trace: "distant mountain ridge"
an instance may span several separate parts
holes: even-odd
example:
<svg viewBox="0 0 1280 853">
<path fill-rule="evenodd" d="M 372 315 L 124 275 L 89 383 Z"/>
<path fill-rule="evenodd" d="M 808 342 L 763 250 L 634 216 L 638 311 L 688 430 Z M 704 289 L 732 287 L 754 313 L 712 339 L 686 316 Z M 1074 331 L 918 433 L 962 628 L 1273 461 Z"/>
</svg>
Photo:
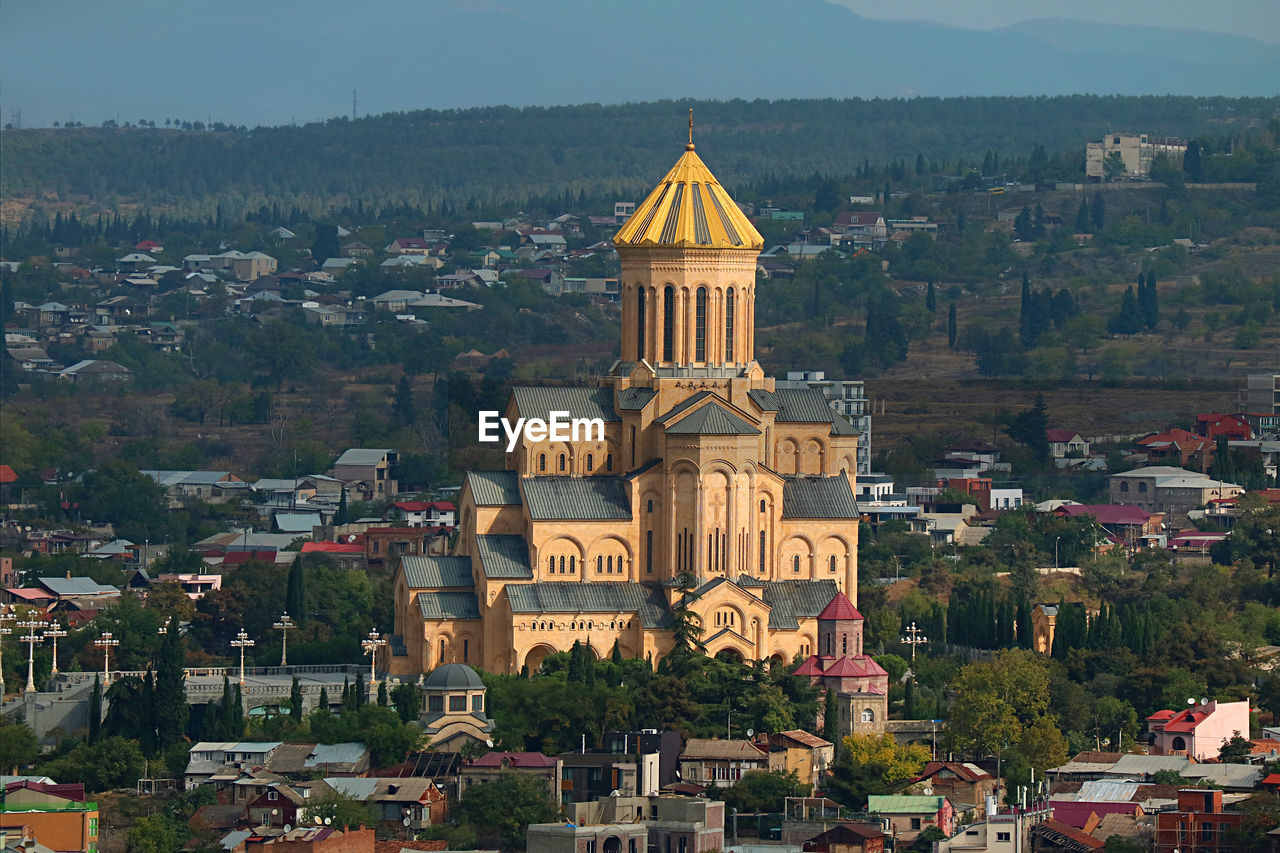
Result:
<svg viewBox="0 0 1280 853">
<path fill-rule="evenodd" d="M 1267 96 L 1280 93 L 1280 47 L 1245 38 L 1173 28 L 1101 25 L 1069 20 L 1038 19 L 995 30 L 970 30 L 919 21 L 869 19 L 825 0 L 664 0 L 624 3 L 607 0 L 546 0 L 533 4 L 434 2 L 371 4 L 358 13 L 337 0 L 261 4 L 253 0 L 221 0 L 216 4 L 174 4 L 166 0 L 138 0 L 127 19 L 129 40 L 147 50 L 112 50 L 109 74 L 101 71 L 103 36 L 120 28 L 122 17 L 109 5 L 47 0 L 37 10 L 10 9 L 0 39 L 0 78 L 5 80 L 7 111 L 25 110 L 28 126 L 71 115 L 94 125 L 120 111 L 120 120 L 211 117 L 223 123 L 277 125 L 351 113 L 352 89 L 359 90 L 357 114 L 484 105 L 614 104 L 675 98 L 719 99 L 1057 95 L 1078 93 Z M 226 33 L 229 21 L 252 21 L 214 51 L 192 49 L 192 33 Z M 56 63 L 33 29 L 62 10 Z"/>
</svg>

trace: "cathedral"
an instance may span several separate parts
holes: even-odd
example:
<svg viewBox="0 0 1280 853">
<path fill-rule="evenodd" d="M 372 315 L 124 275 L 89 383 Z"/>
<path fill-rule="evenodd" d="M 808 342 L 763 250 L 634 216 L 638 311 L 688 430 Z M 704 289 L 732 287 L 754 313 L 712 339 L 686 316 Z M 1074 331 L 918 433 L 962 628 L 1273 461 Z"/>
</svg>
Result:
<svg viewBox="0 0 1280 853">
<path fill-rule="evenodd" d="M 656 661 L 672 649 L 672 606 L 688 606 L 707 653 L 780 663 L 808 657 L 803 675 L 846 694 L 877 695 L 880 723 L 888 677 L 862 651 L 862 616 L 856 612 L 858 511 L 854 498 L 858 433 L 815 389 L 777 388 L 754 359 L 755 271 L 764 240 L 699 157 L 691 140 L 681 157 L 613 238 L 620 261 L 621 357 L 595 387 L 515 387 L 504 417 L 550 419 L 553 412 L 604 422 L 604 434 L 562 441 L 522 439 L 506 457 L 506 470 L 469 471 L 459 495 L 459 536 L 452 556 L 403 556 L 395 580 L 395 627 L 389 663 L 392 675 L 414 676 L 446 663 L 467 663 L 494 673 L 535 672 L 545 657 L 582 642 L 601 658 L 617 645 L 623 655 Z"/>
</svg>

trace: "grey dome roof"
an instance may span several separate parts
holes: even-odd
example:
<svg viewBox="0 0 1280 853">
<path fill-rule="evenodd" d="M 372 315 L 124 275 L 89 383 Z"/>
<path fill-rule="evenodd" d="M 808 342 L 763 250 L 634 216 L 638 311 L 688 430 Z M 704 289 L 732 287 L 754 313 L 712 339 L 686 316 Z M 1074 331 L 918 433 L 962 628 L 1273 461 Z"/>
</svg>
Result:
<svg viewBox="0 0 1280 853">
<path fill-rule="evenodd" d="M 442 689 L 469 690 L 484 689 L 484 685 L 481 679 L 474 669 L 464 664 L 451 663 L 439 667 L 430 673 L 423 683 L 424 689 Z"/>
</svg>

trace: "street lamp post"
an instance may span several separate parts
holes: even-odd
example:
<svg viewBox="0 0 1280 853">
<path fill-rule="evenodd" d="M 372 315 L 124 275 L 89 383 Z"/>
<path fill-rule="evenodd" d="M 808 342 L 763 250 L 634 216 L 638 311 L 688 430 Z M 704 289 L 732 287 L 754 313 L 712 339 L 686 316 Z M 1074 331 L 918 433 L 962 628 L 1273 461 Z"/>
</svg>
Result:
<svg viewBox="0 0 1280 853">
<path fill-rule="evenodd" d="M 914 620 L 906 630 L 906 635 L 902 638 L 901 642 L 908 644 L 911 649 L 911 654 L 912 666 L 914 667 L 917 646 L 928 642 L 928 639 L 920 632 Z"/>
<path fill-rule="evenodd" d="M 281 630 L 282 634 L 282 646 L 281 667 L 287 666 L 287 632 L 297 627 L 287 612 L 284 612 L 278 621 L 273 624 L 273 628 Z"/>
<path fill-rule="evenodd" d="M 375 629 L 371 629 L 370 633 L 366 639 L 362 640 L 362 648 L 365 654 L 370 655 L 371 663 L 370 694 L 372 697 L 376 681 L 376 658 L 377 650 L 382 647 L 387 645 L 387 640 L 381 637 Z"/>
<path fill-rule="evenodd" d="M 255 641 L 249 638 L 245 630 L 241 628 L 235 638 L 230 643 L 231 646 L 239 649 L 240 655 L 239 683 L 242 687 L 245 683 L 245 679 L 244 675 L 245 667 L 245 649 L 256 645 Z"/>
<path fill-rule="evenodd" d="M 1059 544 L 1061 536 L 1055 537 L 1054 565 L 1055 570 L 1059 568 Z"/>
<path fill-rule="evenodd" d="M 12 633 L 13 629 L 4 626 L 4 622 L 15 620 L 17 617 L 10 606 L 0 606 L 0 700 L 2 700 L 5 691 L 5 687 L 3 677 L 3 661 L 2 657 L 4 636 Z"/>
<path fill-rule="evenodd" d="M 58 664 L 58 648 L 57 644 L 60 637 L 66 637 L 69 633 L 56 622 L 50 622 L 48 627 L 44 632 L 44 639 L 52 641 L 52 649 L 53 653 L 51 674 L 55 675 L 59 673 Z"/>
<path fill-rule="evenodd" d="M 37 618 L 32 617 L 26 620 L 16 623 L 18 628 L 26 630 L 28 635 L 20 637 L 21 642 L 27 643 L 29 647 L 28 674 L 26 691 L 35 691 L 34 676 L 34 646 L 39 642 L 43 642 L 43 637 L 37 637 L 36 632 L 47 627 L 47 623 Z"/>
<path fill-rule="evenodd" d="M 103 633 L 98 639 L 94 641 L 94 645 L 104 650 L 104 660 L 103 681 L 104 689 L 110 682 L 110 672 L 109 661 L 111 648 L 119 645 L 119 640 L 113 638 L 113 633 L 108 631 Z"/>
</svg>

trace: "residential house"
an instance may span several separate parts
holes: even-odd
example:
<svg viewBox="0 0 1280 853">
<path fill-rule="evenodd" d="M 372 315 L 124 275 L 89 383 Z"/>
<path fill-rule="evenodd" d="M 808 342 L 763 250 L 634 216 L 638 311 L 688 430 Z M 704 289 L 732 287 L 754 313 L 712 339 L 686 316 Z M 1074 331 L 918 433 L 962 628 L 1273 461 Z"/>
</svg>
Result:
<svg viewBox="0 0 1280 853">
<path fill-rule="evenodd" d="M 889 235 L 888 225 L 882 214 L 874 211 L 850 211 L 837 214 L 832 228 L 839 233 L 839 244 L 868 248 L 873 250 L 883 247 Z"/>
<path fill-rule="evenodd" d="M 385 254 L 394 255 L 410 254 L 425 255 L 430 253 L 432 246 L 430 242 L 420 238 L 397 238 L 387 245 L 383 250 Z"/>
<path fill-rule="evenodd" d="M 576 802 L 587 802 L 615 795 L 628 796 L 639 796 L 639 770 L 636 761 L 630 756 L 622 756 L 593 751 L 589 752 L 572 751 L 559 755 L 562 766 L 561 791 L 561 804 L 566 805 Z M 656 764 L 656 755 L 651 758 Z"/>
<path fill-rule="evenodd" d="M 341 257 L 339 258 L 329 258 L 322 261 L 320 268 L 321 271 L 332 276 L 338 277 L 352 267 L 361 263 L 361 259 L 357 258 Z"/>
<path fill-rule="evenodd" d="M 1220 703 L 1210 700 L 1175 713 L 1169 710 L 1159 711 L 1147 718 L 1147 723 L 1152 755 L 1185 755 L 1197 761 L 1216 759 L 1223 745 L 1237 734 L 1247 738 L 1250 732 L 1249 701 Z"/>
<path fill-rule="evenodd" d="M 294 827 L 290 831 L 279 834 L 252 834 L 243 839 L 243 853 L 272 853 L 277 850 L 281 853 L 375 853 L 376 831 L 371 828 L 349 828 L 342 830 L 327 826 L 313 827 Z"/>
<path fill-rule="evenodd" d="M 1185 430 L 1175 428 L 1145 436 L 1136 442 L 1146 454 L 1149 461 L 1167 463 L 1182 467 L 1195 464 L 1201 471 L 1207 470 L 1211 463 L 1214 445 L 1212 440 Z"/>
<path fill-rule="evenodd" d="M 641 797 L 611 796 L 591 802 L 572 803 L 565 822 L 531 825 L 526 832 L 526 850 L 530 853 L 697 853 L 705 853 L 726 849 L 724 831 L 725 808 L 723 802 L 691 797 Z"/>
<path fill-rule="evenodd" d="M 134 381 L 135 375 L 132 370 L 113 361 L 107 360 L 83 360 L 58 372 L 59 378 L 79 384 L 106 383 L 122 383 Z"/>
<path fill-rule="evenodd" d="M 1177 809 L 1159 812 L 1156 816 L 1154 853 L 1175 853 L 1182 850 L 1198 853 L 1218 853 L 1247 849 L 1245 840 L 1238 831 L 1245 817 L 1242 812 L 1225 812 L 1222 791 L 1199 788 L 1189 788 L 1178 792 Z"/>
<path fill-rule="evenodd" d="M 1143 179 L 1149 177 L 1151 168 L 1157 156 L 1163 154 L 1174 164 L 1181 164 L 1188 145 L 1181 138 L 1129 133 L 1107 133 L 1098 141 L 1086 143 L 1086 161 L 1085 176 L 1088 181 Z M 1109 175 L 1106 164 L 1117 153 L 1124 168 L 1120 175 Z"/>
<path fill-rule="evenodd" d="M 1090 448 L 1090 442 L 1079 433 L 1073 430 L 1058 428 L 1053 428 L 1046 430 L 1050 448 L 1050 457 L 1054 459 L 1074 458 L 1088 456 Z"/>
<path fill-rule="evenodd" d="M 988 797 L 997 796 L 1001 786 L 993 776 L 972 763 L 932 761 L 927 764 L 919 775 L 912 780 L 909 791 L 918 794 L 931 794 L 945 796 L 956 808 L 980 806 L 986 802 Z"/>
<path fill-rule="evenodd" d="M 1164 513 L 1146 511 L 1139 506 L 1124 504 L 1102 504 L 1096 505 L 1074 504 L 1063 504 L 1054 511 L 1054 515 L 1065 518 L 1091 517 L 1116 539 L 1132 547 L 1147 545 L 1164 545 L 1163 530 Z"/>
<path fill-rule="evenodd" d="M 232 274 L 239 282 L 251 282 L 263 276 L 273 274 L 277 268 L 277 259 L 258 251 L 247 253 L 236 253 L 240 256 L 231 258 L 229 268 Z"/>
<path fill-rule="evenodd" d="M 189 761 L 184 776 L 186 790 L 191 790 L 211 780 L 214 775 L 228 765 L 243 768 L 265 765 L 273 752 L 281 746 L 281 742 L 198 742 L 189 749 Z"/>
<path fill-rule="evenodd" d="M 1109 479 L 1111 504 L 1133 503 L 1149 511 L 1181 515 L 1193 508 L 1205 505 L 1214 498 L 1234 497 L 1243 491 L 1243 487 L 1180 468 L 1165 466 L 1149 466 L 1111 475 Z"/>
<path fill-rule="evenodd" d="M 1031 832 L 1031 848 L 1034 853 L 1092 853 L 1103 848 L 1105 843 L 1084 831 L 1055 818 L 1051 818 L 1036 825 Z"/>
<path fill-rule="evenodd" d="M 801 849 L 807 853 L 883 853 L 886 835 L 878 828 L 867 824 L 854 822 L 841 822 L 804 842 Z"/>
<path fill-rule="evenodd" d="M 367 777 L 363 778 L 325 778 L 325 783 L 344 796 L 364 802 L 375 814 L 382 828 L 389 831 L 402 831 L 406 826 L 411 833 L 445 822 L 448 812 L 448 797 L 434 780 L 422 777 Z"/>
<path fill-rule="evenodd" d="M 1198 433 L 1212 440 L 1216 440 L 1220 436 L 1224 436 L 1230 441 L 1247 441 L 1254 438 L 1253 430 L 1248 418 L 1239 414 L 1224 414 L 1211 413 L 1196 415 L 1196 429 Z"/>
<path fill-rule="evenodd" d="M 1247 413 L 1265 416 L 1280 416 L 1280 373 L 1247 374 L 1245 389 L 1239 393 L 1242 407 Z"/>
<path fill-rule="evenodd" d="M 1053 810 L 1042 805 L 1028 808 L 1007 808 L 1002 811 L 996 809 L 994 801 L 982 800 L 986 805 L 984 817 L 960 828 L 953 837 L 936 842 L 935 853 L 1021 853 L 1031 847 L 1031 832 L 1037 826 L 1053 817 Z"/>
<path fill-rule="evenodd" d="M 613 755 L 635 755 L 639 770 L 638 789 L 643 795 L 651 795 L 678 779 L 680 753 L 682 748 L 680 733 L 673 731 L 650 730 L 608 732 L 604 733 L 602 750 Z"/>
<path fill-rule="evenodd" d="M 872 795 L 868 797 L 867 811 L 880 816 L 882 830 L 893 837 L 895 843 L 910 844 L 926 827 L 935 826 L 948 838 L 955 833 L 955 815 L 951 804 L 945 796 L 935 795 Z"/>
<path fill-rule="evenodd" d="M 310 820 L 306 809 L 312 802 L 324 798 L 332 792 L 331 787 L 323 782 L 300 782 L 290 783 L 281 781 L 268 785 L 264 791 L 248 802 L 246 807 L 249 824 L 255 827 L 273 827 L 298 826 Z"/>
<path fill-rule="evenodd" d="M 834 761 L 834 744 L 802 730 L 791 730 L 769 735 L 756 744 L 768 750 L 768 767 L 770 771 L 795 772 L 802 783 L 818 789 Z"/>
<path fill-rule="evenodd" d="M 98 850 L 100 813 L 96 802 L 87 801 L 83 784 L 54 784 L 26 779 L 18 779 L 5 784 L 4 805 L 0 812 L 0 831 L 9 834 L 19 834 L 49 851 L 91 853 Z M 35 851 L 41 848 L 24 845 L 16 849 Z"/>
<path fill-rule="evenodd" d="M 367 319 L 367 314 L 362 310 L 342 305 L 328 306 L 303 304 L 303 312 L 306 322 L 324 327 L 336 327 L 348 329 L 364 324 Z"/>
<path fill-rule="evenodd" d="M 363 258 L 371 256 L 375 251 L 367 245 L 357 241 L 353 241 L 341 246 L 341 253 L 343 257 L 350 258 Z"/>
<path fill-rule="evenodd" d="M 391 504 L 390 513 L 394 519 L 407 527 L 418 527 L 447 528 L 451 530 L 456 526 L 456 507 L 453 503 L 445 501 L 401 501 Z"/>
<path fill-rule="evenodd" d="M 367 570 L 367 564 L 365 558 L 365 546 L 362 538 L 352 537 L 358 541 L 346 542 L 304 542 L 301 549 L 301 554 L 321 554 L 329 561 L 341 569 L 349 571 L 354 570 Z"/>
<path fill-rule="evenodd" d="M 690 738 L 686 743 L 680 758 L 681 778 L 686 782 L 712 787 L 730 787 L 742 778 L 742 774 L 755 770 L 769 770 L 769 754 L 763 749 L 750 741 L 740 740 Z"/>
<path fill-rule="evenodd" d="M 69 572 L 67 577 L 43 577 L 36 579 L 37 585 L 54 597 L 55 602 L 72 601 L 79 603 L 98 602 L 97 606 L 117 600 L 121 591 L 116 587 L 99 583 L 88 577 L 70 577 Z"/>
<path fill-rule="evenodd" d="M 121 271 L 128 272 L 136 272 L 144 269 L 157 263 L 157 259 L 145 253 L 139 252 L 133 252 L 117 259 L 117 264 Z"/>
<path fill-rule="evenodd" d="M 158 583 L 171 582 L 179 584 L 190 599 L 199 601 L 207 592 L 221 588 L 222 576 L 218 574 L 176 573 L 159 574 L 154 581 Z"/>
<path fill-rule="evenodd" d="M 487 783 L 505 774 L 512 773 L 524 775 L 540 782 L 545 788 L 548 798 L 556 802 L 562 801 L 560 794 L 562 771 L 560 758 L 547 756 L 539 752 L 505 752 L 493 751 L 475 759 L 463 763 L 459 771 L 459 786 L 461 794 L 474 785 Z"/>
<path fill-rule="evenodd" d="M 344 452 L 334 464 L 332 475 L 337 479 L 374 499 L 380 499 L 394 495 L 398 489 L 395 477 L 395 468 L 398 463 L 398 452 L 390 449 L 376 449 L 354 448 Z"/>
</svg>

